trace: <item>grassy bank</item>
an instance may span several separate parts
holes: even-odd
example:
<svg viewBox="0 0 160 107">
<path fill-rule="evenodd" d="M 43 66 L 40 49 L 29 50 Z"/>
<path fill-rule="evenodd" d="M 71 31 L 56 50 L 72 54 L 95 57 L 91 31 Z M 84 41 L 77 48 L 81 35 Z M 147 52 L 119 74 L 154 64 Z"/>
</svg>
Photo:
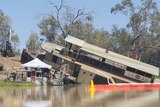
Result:
<svg viewBox="0 0 160 107">
<path fill-rule="evenodd" d="M 31 87 L 35 86 L 35 84 L 30 82 L 16 82 L 4 81 L 0 81 L 0 87 Z"/>
</svg>

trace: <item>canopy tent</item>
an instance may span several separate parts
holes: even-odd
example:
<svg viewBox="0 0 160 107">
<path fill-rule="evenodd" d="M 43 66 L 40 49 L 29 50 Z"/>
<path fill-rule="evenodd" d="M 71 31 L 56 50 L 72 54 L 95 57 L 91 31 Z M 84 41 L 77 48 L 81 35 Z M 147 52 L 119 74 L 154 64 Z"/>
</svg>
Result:
<svg viewBox="0 0 160 107">
<path fill-rule="evenodd" d="M 31 61 L 21 65 L 22 67 L 26 67 L 37 68 L 46 68 L 51 69 L 52 67 L 52 66 L 47 64 L 43 62 L 37 58 L 36 58 Z"/>
</svg>

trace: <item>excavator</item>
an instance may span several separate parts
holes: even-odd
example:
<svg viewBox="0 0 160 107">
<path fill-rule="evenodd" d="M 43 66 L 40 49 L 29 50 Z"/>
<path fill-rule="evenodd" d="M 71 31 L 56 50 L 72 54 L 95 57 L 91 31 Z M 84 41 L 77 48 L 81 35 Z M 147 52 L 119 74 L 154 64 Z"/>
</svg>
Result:
<svg viewBox="0 0 160 107">
<path fill-rule="evenodd" d="M 2 56 L 7 57 L 14 57 L 15 55 L 13 51 L 13 49 L 11 44 L 7 39 L 6 41 L 2 41 L 0 45 L 0 51 Z"/>
</svg>

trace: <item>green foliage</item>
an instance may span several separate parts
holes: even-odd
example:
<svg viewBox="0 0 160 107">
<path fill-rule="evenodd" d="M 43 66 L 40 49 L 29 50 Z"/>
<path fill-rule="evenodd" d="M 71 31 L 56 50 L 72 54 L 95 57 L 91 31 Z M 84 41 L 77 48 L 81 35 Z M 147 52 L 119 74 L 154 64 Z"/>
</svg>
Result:
<svg viewBox="0 0 160 107">
<path fill-rule="evenodd" d="M 123 14 L 126 15 L 130 14 L 128 12 L 130 9 L 130 11 L 134 11 L 135 7 L 134 9 L 134 3 L 133 5 L 132 0 L 122 0 L 121 3 L 117 3 L 114 7 L 111 8 L 111 13 L 117 14 L 115 13 L 120 12 Z"/>
<path fill-rule="evenodd" d="M 38 34 L 33 32 L 32 32 L 30 36 L 29 37 L 28 42 L 27 40 L 26 46 L 28 50 L 29 51 L 33 52 L 37 52 L 40 48 L 40 44 Z"/>
<path fill-rule="evenodd" d="M 18 49 L 14 52 L 15 55 L 20 56 L 21 55 L 21 51 L 22 50 Z"/>
<path fill-rule="evenodd" d="M 101 47 L 106 48 L 108 44 L 107 43 L 107 42 L 109 38 L 109 33 L 105 31 L 103 29 L 101 30 L 95 30 L 93 33 L 93 38 L 92 36 L 88 42 L 97 46 Z"/>
<path fill-rule="evenodd" d="M 17 36 L 16 34 L 11 36 L 11 41 L 15 43 L 15 46 L 17 46 L 20 41 L 19 40 L 18 34 Z"/>
<path fill-rule="evenodd" d="M 16 34 L 14 35 L 12 35 L 11 38 L 11 43 L 13 47 L 13 50 L 16 55 L 20 54 L 20 50 L 16 48 L 18 47 L 20 42 L 19 39 L 18 35 Z"/>
<path fill-rule="evenodd" d="M 113 51 L 116 51 L 114 52 L 120 53 L 126 55 L 129 50 L 131 49 L 132 43 L 132 37 L 131 39 L 130 35 L 127 30 L 123 28 L 119 29 L 115 26 L 113 26 L 112 32 L 111 36 L 110 41 L 109 41 Z"/>
<path fill-rule="evenodd" d="M 139 4 L 135 5 L 133 0 L 122 0 L 121 3 L 117 3 L 111 10 L 111 13 L 117 14 L 115 13 L 119 12 L 125 15 L 129 18 L 129 21 L 126 27 L 128 30 L 128 32 L 131 37 L 132 41 L 132 50 L 141 52 L 141 60 L 144 61 L 148 63 L 152 63 L 152 61 L 155 61 L 160 62 L 160 57 L 159 59 L 160 53 L 160 49 L 158 46 L 158 45 L 160 42 L 160 35 L 159 37 L 160 31 L 160 12 L 156 2 L 153 1 L 155 0 L 141 0 Z"/>
<path fill-rule="evenodd" d="M 49 14 L 49 17 L 43 19 L 38 25 L 41 30 L 41 34 L 46 37 L 47 41 L 52 42 L 58 42 L 55 40 L 60 40 L 59 37 L 61 38 L 65 38 L 68 34 L 76 37 L 86 39 L 88 41 L 89 38 L 92 33 L 93 26 L 92 25 L 90 22 L 92 21 L 92 16 L 88 13 L 86 12 L 82 9 L 78 9 L 77 12 L 73 11 L 72 10 L 68 5 L 67 7 L 64 3 L 64 0 L 60 0 L 60 4 L 58 5 L 54 4 L 54 1 L 50 0 L 49 1 L 50 5 L 53 6 L 53 12 L 54 10 L 56 14 Z"/>
<path fill-rule="evenodd" d="M 46 37 L 47 39 L 47 41 L 52 42 L 54 41 L 55 37 L 56 35 L 57 37 L 57 32 L 59 28 L 56 20 L 54 17 L 55 16 L 50 16 L 46 18 L 41 21 L 38 25 L 38 27 L 39 27 L 41 31 L 41 35 Z"/>
<path fill-rule="evenodd" d="M 7 38 L 9 37 L 10 26 L 10 22 L 9 17 L 4 14 L 2 10 L 0 10 L 0 41 L 2 41 Z"/>
<path fill-rule="evenodd" d="M 68 34 L 73 36 L 84 40 L 90 43 L 107 49 L 107 50 L 111 50 L 115 52 L 120 53 L 124 55 L 128 55 L 128 52 L 131 50 L 136 52 L 140 52 L 141 60 L 145 62 L 151 63 L 153 60 L 156 61 L 160 62 L 160 50 L 158 46 L 159 43 L 160 45 L 160 12 L 158 7 L 157 6 L 156 2 L 153 1 L 155 0 L 139 0 L 139 4 L 133 3 L 136 1 L 132 0 L 123 0 L 119 3 L 118 3 L 111 9 L 111 13 L 117 14 L 118 12 L 126 16 L 129 20 L 125 28 L 118 28 L 118 27 L 114 25 L 112 31 L 110 33 L 102 29 L 101 30 L 97 29 L 94 28 L 93 23 L 94 17 L 90 14 L 81 9 L 79 9 L 76 14 L 75 11 L 71 11 L 72 9 L 67 6 L 64 5 L 64 0 L 59 0 L 61 1 L 59 6 L 50 1 L 50 4 L 54 7 L 54 11 L 56 11 L 56 14 L 52 14 L 42 20 L 38 25 L 41 30 L 41 35 L 45 36 L 47 40 L 47 41 L 51 42 L 55 41 L 61 44 L 64 39 Z"/>
<path fill-rule="evenodd" d="M 93 37 L 94 33 L 94 29 L 92 24 L 86 22 L 86 23 L 82 21 L 79 21 L 75 22 L 75 23 L 68 26 L 70 32 L 69 33 L 69 34 L 74 36 L 75 37 L 82 39 L 88 42 L 90 42 Z"/>
</svg>

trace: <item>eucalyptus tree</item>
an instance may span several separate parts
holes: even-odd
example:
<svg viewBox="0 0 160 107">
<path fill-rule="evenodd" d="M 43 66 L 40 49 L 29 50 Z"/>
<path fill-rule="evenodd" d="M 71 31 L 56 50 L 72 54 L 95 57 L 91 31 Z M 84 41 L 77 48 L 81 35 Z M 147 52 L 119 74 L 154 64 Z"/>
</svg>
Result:
<svg viewBox="0 0 160 107">
<path fill-rule="evenodd" d="M 30 36 L 29 37 L 29 38 L 26 43 L 26 47 L 28 50 L 29 51 L 35 53 L 40 50 L 40 43 L 39 38 L 37 33 L 32 32 Z"/>
<path fill-rule="evenodd" d="M 19 50 L 17 48 L 20 42 L 19 38 L 17 34 L 13 34 L 12 36 L 11 34 L 11 43 L 13 47 L 13 51 L 16 52 Z"/>
<path fill-rule="evenodd" d="M 132 40 L 132 48 L 131 50 L 135 52 L 140 53 L 140 55 L 143 61 L 150 62 L 149 59 L 153 56 L 152 52 L 154 52 L 154 55 L 159 56 L 157 51 L 159 51 L 158 47 L 160 42 L 159 40 L 160 36 L 160 12 L 156 2 L 153 0 L 140 0 L 137 6 L 134 0 L 122 0 L 121 2 L 117 4 L 111 9 L 111 13 L 117 14 L 115 13 L 119 12 L 123 14 L 130 19 L 127 25 L 126 26 L 131 33 L 130 33 L 133 39 Z M 156 49 L 153 47 L 157 47 Z M 151 51 L 148 50 L 153 50 Z M 152 47 L 154 48 L 151 48 Z"/>
<path fill-rule="evenodd" d="M 103 29 L 99 29 L 101 30 L 96 29 L 93 33 L 93 34 L 89 42 L 90 43 L 103 48 L 107 48 L 109 45 L 110 36 L 109 32 L 108 32 Z"/>
<path fill-rule="evenodd" d="M 11 29 L 9 17 L 4 14 L 2 10 L 0 10 L 0 41 L 4 41 L 4 40 L 9 38 L 10 29 Z"/>
<path fill-rule="evenodd" d="M 54 4 L 54 1 L 52 0 L 48 0 L 50 4 L 53 8 L 54 13 L 49 13 L 46 17 L 46 19 L 43 19 L 38 26 L 41 30 L 41 34 L 45 36 L 46 36 L 47 40 L 51 42 L 55 39 L 57 40 L 57 38 L 62 40 L 69 34 L 76 37 L 84 39 L 88 38 L 87 41 L 91 35 L 93 28 L 93 26 L 91 22 L 92 18 L 91 14 L 89 12 L 85 12 L 84 9 L 79 9 L 76 11 L 72 11 L 72 9 L 68 6 L 65 5 L 64 0 L 60 0 L 60 4 Z"/>
<path fill-rule="evenodd" d="M 109 48 L 108 46 L 109 50 L 110 50 L 114 51 L 118 53 L 120 53 L 124 55 L 127 55 L 127 52 L 131 49 L 132 45 L 132 40 L 131 36 L 127 30 L 126 28 L 120 28 L 120 29 L 115 25 L 113 25 L 112 31 L 110 35 L 109 42 L 108 40 Z"/>
<path fill-rule="evenodd" d="M 57 36 L 58 25 L 56 20 L 53 16 L 49 16 L 43 19 L 42 20 L 38 25 L 41 30 L 41 35 L 46 37 L 47 41 L 49 42 L 53 42 L 55 38 L 56 34 Z"/>
</svg>

